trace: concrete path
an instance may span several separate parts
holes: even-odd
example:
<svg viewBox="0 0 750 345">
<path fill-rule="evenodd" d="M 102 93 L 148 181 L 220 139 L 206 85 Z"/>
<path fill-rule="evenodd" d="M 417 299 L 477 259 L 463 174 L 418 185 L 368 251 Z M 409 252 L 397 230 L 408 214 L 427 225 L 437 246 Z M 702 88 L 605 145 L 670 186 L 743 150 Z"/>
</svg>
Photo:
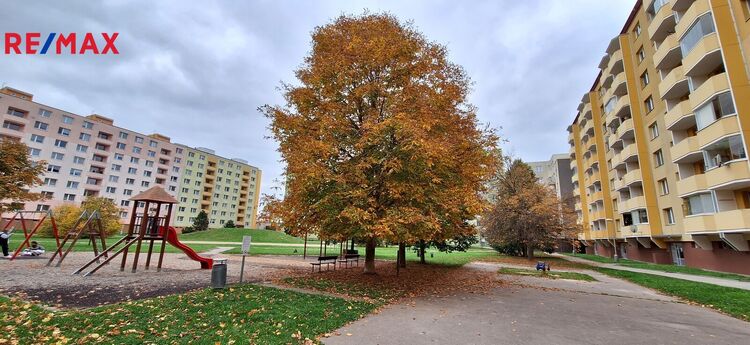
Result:
<svg viewBox="0 0 750 345">
<path fill-rule="evenodd" d="M 233 242 L 211 241 L 193 241 L 190 240 L 186 241 L 181 241 L 182 243 L 187 244 L 203 244 L 224 245 L 228 245 L 241 246 L 243 242 Z M 303 247 L 305 244 L 295 243 L 273 243 L 257 242 L 253 242 L 252 245 L 259 246 L 275 246 L 298 247 Z M 308 243 L 308 247 L 312 249 L 312 245 Z M 314 246 L 317 248 L 317 244 Z"/>
<path fill-rule="evenodd" d="M 739 289 L 750 290 L 750 282 L 727 279 L 715 277 L 687 274 L 666 272 L 654 270 L 635 268 L 614 264 L 597 262 L 581 258 L 558 254 L 552 254 L 556 256 L 569 261 L 587 264 L 592 266 L 620 270 L 641 273 L 649 274 L 673 278 L 711 284 Z"/>
<path fill-rule="evenodd" d="M 334 336 L 322 339 L 326 345 L 347 344 L 549 344 L 678 344 L 682 345 L 727 344 L 743 344 L 750 336 L 750 324 L 721 314 L 709 309 L 677 302 L 668 297 L 659 295 L 650 290 L 616 279 L 601 276 L 602 282 L 585 282 L 505 275 L 500 278 L 511 283 L 504 287 L 494 289 L 486 294 L 464 294 L 442 298 L 430 297 L 415 299 L 386 307 L 378 313 L 370 315 L 336 331 Z"/>
<path fill-rule="evenodd" d="M 234 247 L 217 247 L 205 252 L 199 253 L 202 255 L 210 256 L 211 255 L 217 255 L 227 251 L 230 250 L 234 249 Z"/>
</svg>

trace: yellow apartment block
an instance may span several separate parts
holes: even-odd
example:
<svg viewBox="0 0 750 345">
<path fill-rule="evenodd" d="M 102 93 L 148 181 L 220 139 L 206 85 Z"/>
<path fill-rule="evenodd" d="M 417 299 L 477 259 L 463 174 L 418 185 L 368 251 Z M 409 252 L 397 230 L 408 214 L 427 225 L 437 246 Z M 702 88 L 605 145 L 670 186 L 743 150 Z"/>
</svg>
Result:
<svg viewBox="0 0 750 345">
<path fill-rule="evenodd" d="M 750 6 L 747 0 L 649 0 L 637 1 L 621 32 L 610 41 L 598 66 L 599 72 L 590 90 L 583 95 L 573 122 L 568 128 L 576 210 L 581 228 L 579 238 L 589 253 L 659 263 L 668 263 L 750 274 L 750 164 L 747 157 L 750 128 Z"/>
</svg>

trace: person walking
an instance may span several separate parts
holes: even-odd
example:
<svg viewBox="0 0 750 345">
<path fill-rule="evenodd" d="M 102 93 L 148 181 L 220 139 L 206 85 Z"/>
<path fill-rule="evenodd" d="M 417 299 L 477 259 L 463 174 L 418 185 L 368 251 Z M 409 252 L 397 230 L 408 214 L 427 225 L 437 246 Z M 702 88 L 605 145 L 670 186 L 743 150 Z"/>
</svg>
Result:
<svg viewBox="0 0 750 345">
<path fill-rule="evenodd" d="M 8 247 L 9 237 L 10 239 L 11 233 L 7 230 L 9 229 L 3 229 L 1 233 L 0 234 L 0 247 L 2 247 L 2 253 L 4 258 L 8 258 L 10 257 Z"/>
</svg>

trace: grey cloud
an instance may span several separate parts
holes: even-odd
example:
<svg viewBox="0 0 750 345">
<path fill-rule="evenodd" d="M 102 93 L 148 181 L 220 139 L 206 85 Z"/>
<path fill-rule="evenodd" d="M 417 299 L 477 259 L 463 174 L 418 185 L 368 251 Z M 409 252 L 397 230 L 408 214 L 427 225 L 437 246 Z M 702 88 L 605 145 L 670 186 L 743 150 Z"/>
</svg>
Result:
<svg viewBox="0 0 750 345">
<path fill-rule="evenodd" d="M 93 111 L 114 118 L 118 125 L 147 133 L 158 131 L 183 144 L 213 148 L 221 155 L 245 159 L 264 170 L 263 190 L 270 193 L 273 180 L 283 172 L 274 141 L 266 139 L 268 122 L 255 110 L 259 105 L 283 102 L 276 89 L 281 81 L 294 82 L 293 70 L 300 65 L 309 48 L 309 35 L 315 26 L 323 25 L 343 13 L 360 13 L 365 9 L 375 12 L 387 11 L 412 22 L 430 39 L 448 46 L 452 60 L 465 67 L 475 83 L 471 99 L 478 107 L 481 121 L 502 127 L 509 151 L 526 160 L 542 160 L 554 153 L 567 151 L 565 127 L 571 122 L 578 101 L 596 76 L 596 66 L 609 40 L 617 34 L 634 1 L 630 0 L 484 1 L 205 1 L 197 2 L 175 1 L 54 1 L 50 2 L 20 1 L 6 3 L 0 17 L 2 32 L 120 32 L 118 56 L 0 56 L 0 81 L 35 94 L 38 101 L 86 116 Z"/>
</svg>

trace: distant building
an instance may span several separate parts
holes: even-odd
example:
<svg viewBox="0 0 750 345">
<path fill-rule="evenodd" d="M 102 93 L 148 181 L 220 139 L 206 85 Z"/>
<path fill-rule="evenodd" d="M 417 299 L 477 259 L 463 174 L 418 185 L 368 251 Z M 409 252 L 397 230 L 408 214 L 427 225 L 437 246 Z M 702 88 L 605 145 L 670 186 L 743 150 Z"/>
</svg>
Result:
<svg viewBox="0 0 750 345">
<path fill-rule="evenodd" d="M 32 188 L 32 192 L 42 193 L 47 199 L 24 204 L 24 210 L 46 211 L 60 204 L 69 203 L 80 204 L 87 196 L 100 196 L 111 200 L 120 207 L 121 224 L 129 222 L 130 197 L 158 184 L 179 201 L 172 224 L 178 227 L 190 226 L 195 216 L 203 209 L 208 215 L 211 228 L 218 228 L 230 220 L 238 226 L 255 227 L 260 187 L 261 170 L 240 159 L 229 159 L 218 156 L 210 149 L 190 147 L 172 142 L 169 137 L 156 133 L 147 135 L 116 126 L 113 120 L 97 114 L 82 116 L 34 102 L 32 94 L 4 86 L 0 91 L 0 115 L 3 125 L 0 129 L 0 139 L 19 140 L 28 146 L 31 160 L 47 162 L 42 185 Z"/>
<path fill-rule="evenodd" d="M 527 162 L 541 183 L 549 186 L 556 191 L 557 196 L 562 200 L 570 199 L 573 194 L 573 187 L 572 180 L 573 172 L 570 166 L 570 158 L 568 154 L 555 154 L 548 161 Z"/>
</svg>

